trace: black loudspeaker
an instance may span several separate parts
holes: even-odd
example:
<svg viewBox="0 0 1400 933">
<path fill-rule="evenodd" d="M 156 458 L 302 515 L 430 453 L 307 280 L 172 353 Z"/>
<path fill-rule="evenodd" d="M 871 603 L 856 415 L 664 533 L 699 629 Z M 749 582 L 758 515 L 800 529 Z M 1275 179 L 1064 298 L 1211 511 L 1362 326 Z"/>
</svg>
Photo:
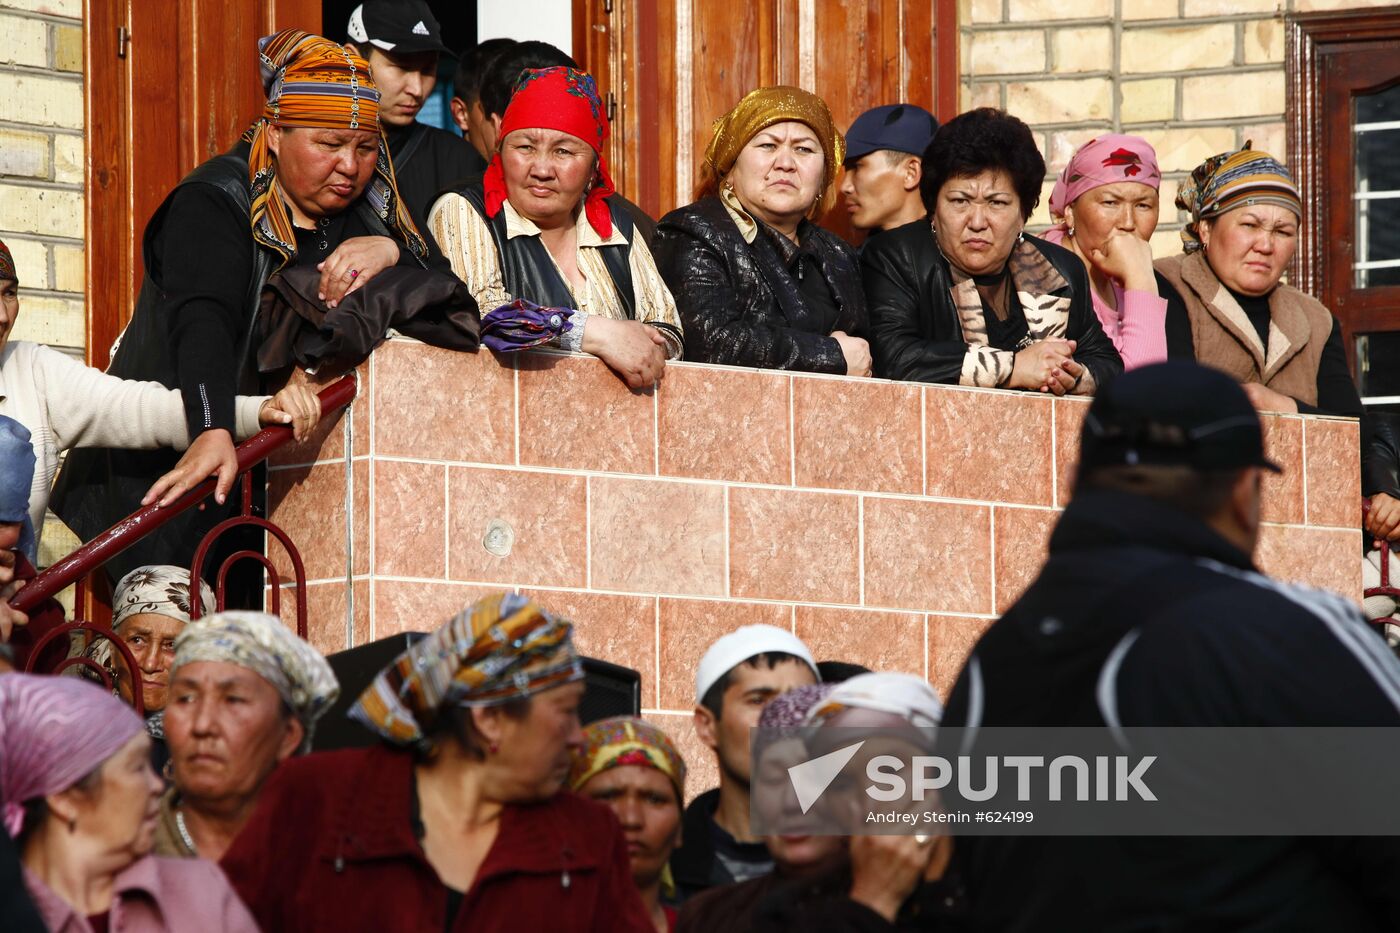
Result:
<svg viewBox="0 0 1400 933">
<path fill-rule="evenodd" d="M 407 648 L 424 637 L 425 633 L 407 632 L 333 654 L 327 658 L 339 682 L 341 692 L 336 702 L 319 721 L 314 734 L 313 751 L 372 746 L 379 738 L 345 714 L 376 676 Z M 580 708 L 580 720 L 586 724 L 602 718 L 640 714 L 640 673 L 636 670 L 597 659 L 583 658 L 586 690 Z"/>
</svg>

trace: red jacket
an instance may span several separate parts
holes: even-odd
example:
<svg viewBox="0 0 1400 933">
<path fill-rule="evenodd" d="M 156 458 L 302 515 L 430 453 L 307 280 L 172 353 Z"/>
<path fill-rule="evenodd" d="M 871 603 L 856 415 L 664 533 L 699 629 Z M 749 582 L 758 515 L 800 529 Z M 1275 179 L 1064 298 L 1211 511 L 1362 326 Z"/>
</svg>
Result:
<svg viewBox="0 0 1400 933">
<path fill-rule="evenodd" d="M 565 791 L 540 804 L 507 806 L 502 812 L 498 835 L 449 929 L 446 913 L 449 893 L 427 861 L 411 826 L 414 757 L 410 752 L 378 747 L 315 754 L 286 762 L 269 779 L 252 818 L 226 854 L 221 866 L 266 933 L 355 930 L 484 933 L 491 931 L 570 933 L 654 933 L 630 874 L 624 838 L 613 814 L 605 807 Z"/>
<path fill-rule="evenodd" d="M 9 642 L 14 652 L 14 664 L 17 671 L 24 671 L 34 647 L 50 631 L 66 623 L 65 611 L 60 603 L 50 596 L 28 612 L 28 624 L 14 628 Z M 35 668 L 35 673 L 52 673 L 56 666 L 67 657 L 69 642 L 63 638 L 57 638 L 46 647 L 41 661 Z M 38 573 L 23 553 L 16 552 L 15 578 L 19 580 L 32 581 Z"/>
</svg>

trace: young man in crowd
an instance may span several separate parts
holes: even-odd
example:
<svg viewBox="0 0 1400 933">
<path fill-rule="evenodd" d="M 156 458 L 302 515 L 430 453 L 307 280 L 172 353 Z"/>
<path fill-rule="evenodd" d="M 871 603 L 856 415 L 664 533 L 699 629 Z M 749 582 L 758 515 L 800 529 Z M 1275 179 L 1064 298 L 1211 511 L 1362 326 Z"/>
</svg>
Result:
<svg viewBox="0 0 1400 933">
<path fill-rule="evenodd" d="M 840 192 L 853 226 L 872 235 L 925 218 L 926 211 L 921 198 L 922 156 L 937 130 L 938 122 L 931 113 L 910 103 L 878 107 L 861 114 L 854 122 L 846 136 L 846 154 Z"/>
<path fill-rule="evenodd" d="M 789 631 L 768 625 L 748 625 L 718 639 L 704 655 L 697 669 L 695 727 L 700 740 L 715 751 L 719 767 L 720 786 L 696 797 L 685 811 L 682 832 L 683 845 L 674 852 L 670 862 L 680 900 L 714 886 L 750 880 L 773 870 L 772 858 L 763 842 L 750 831 L 751 734 L 766 703 L 792 689 L 818 682 L 817 668 L 809 649 Z"/>
<path fill-rule="evenodd" d="M 394 167 L 398 189 L 419 231 L 426 230 L 426 215 L 437 195 L 452 183 L 482 170 L 469 144 L 452 133 L 420 122 L 416 119 L 436 86 L 439 55 L 452 54 L 442 42 L 440 26 L 424 0 L 368 0 L 353 11 L 348 22 L 348 46 L 367 60 L 381 95 L 379 115 Z"/>
<path fill-rule="evenodd" d="M 480 43 L 462 54 L 452 81 L 453 96 L 448 104 L 454 121 L 475 153 L 473 174 L 485 173 L 490 154 L 485 147 L 481 125 L 485 118 L 480 102 L 480 85 L 485 71 L 503 52 L 516 44 L 516 40 L 505 38 L 493 38 Z"/>
</svg>

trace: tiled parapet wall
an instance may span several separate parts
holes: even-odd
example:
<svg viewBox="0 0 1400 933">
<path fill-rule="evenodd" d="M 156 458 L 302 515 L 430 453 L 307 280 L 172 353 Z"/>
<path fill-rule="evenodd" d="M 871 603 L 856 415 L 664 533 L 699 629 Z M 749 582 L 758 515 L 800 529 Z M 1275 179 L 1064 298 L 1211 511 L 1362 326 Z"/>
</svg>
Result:
<svg viewBox="0 0 1400 933">
<path fill-rule="evenodd" d="M 689 720 L 697 659 L 713 639 L 743 623 L 761 621 L 793 628 L 819 657 L 924 674 L 946 691 L 977 634 L 1031 581 L 1043 561 L 1048 533 L 1067 497 L 1085 401 L 1015 393 L 675 363 L 655 392 L 632 393 L 598 361 L 583 356 L 456 354 L 397 339 L 381 347 L 361 370 L 361 395 L 316 441 L 283 455 L 270 474 L 272 516 L 301 547 L 309 577 L 310 637 L 327 652 L 406 630 L 430 630 L 483 592 L 518 587 L 575 620 L 580 650 L 642 671 L 644 707 L 690 749 L 704 788 L 711 759 L 696 750 Z M 1292 416 L 1267 418 L 1269 449 L 1286 473 L 1268 481 L 1261 561 L 1275 575 L 1359 594 L 1357 429 L 1355 423 Z"/>
</svg>

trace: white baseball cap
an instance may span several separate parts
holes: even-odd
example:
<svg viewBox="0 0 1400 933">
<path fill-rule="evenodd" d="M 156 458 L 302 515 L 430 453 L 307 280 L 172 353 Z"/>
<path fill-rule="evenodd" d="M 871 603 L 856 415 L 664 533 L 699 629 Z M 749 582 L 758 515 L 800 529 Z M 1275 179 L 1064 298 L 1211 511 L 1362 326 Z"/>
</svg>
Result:
<svg viewBox="0 0 1400 933">
<path fill-rule="evenodd" d="M 768 653 L 783 653 L 795 656 L 807 664 L 819 682 L 820 676 L 811 653 L 802 641 L 789 631 L 768 624 L 754 624 L 742 627 L 720 638 L 708 649 L 698 665 L 696 679 L 696 701 L 699 705 L 708 691 L 726 674 L 744 662 L 758 655 Z"/>
</svg>

